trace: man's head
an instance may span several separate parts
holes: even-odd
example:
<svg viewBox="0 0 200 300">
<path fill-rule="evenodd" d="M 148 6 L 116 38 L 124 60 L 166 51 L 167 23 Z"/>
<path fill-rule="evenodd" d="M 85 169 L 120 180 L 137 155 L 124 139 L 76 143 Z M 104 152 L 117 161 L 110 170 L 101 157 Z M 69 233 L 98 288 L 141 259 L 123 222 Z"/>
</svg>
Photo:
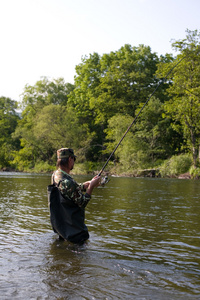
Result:
<svg viewBox="0 0 200 300">
<path fill-rule="evenodd" d="M 61 167 L 70 168 L 70 170 L 73 169 L 73 165 L 72 162 L 71 164 L 72 158 L 74 163 L 76 159 L 76 155 L 74 155 L 74 153 L 73 149 L 69 148 L 60 148 L 62 149 L 57 150 L 57 167 Z M 70 167 L 69 165 L 70 163 Z"/>
<path fill-rule="evenodd" d="M 64 159 L 70 157 L 76 158 L 76 154 L 75 156 L 74 153 L 73 149 L 69 148 L 62 148 L 58 150 L 57 151 L 57 159 Z"/>
</svg>

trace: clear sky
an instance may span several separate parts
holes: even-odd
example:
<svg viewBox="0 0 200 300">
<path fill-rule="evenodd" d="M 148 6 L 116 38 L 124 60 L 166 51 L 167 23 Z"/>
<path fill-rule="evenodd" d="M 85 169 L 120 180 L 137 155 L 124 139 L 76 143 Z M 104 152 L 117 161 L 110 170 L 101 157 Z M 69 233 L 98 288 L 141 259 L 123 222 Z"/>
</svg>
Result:
<svg viewBox="0 0 200 300">
<path fill-rule="evenodd" d="M 133 46 L 141 44 L 148 46 L 159 55 L 173 52 L 171 46 L 171 39 L 179 40 L 185 38 L 187 28 L 191 30 L 200 29 L 200 0 L 0 0 L 0 96 L 9 97 L 14 100 L 18 100 L 26 84 L 34 85 L 43 76 L 49 77 L 49 79 L 63 77 L 66 82 L 74 83 L 75 68 L 81 61 L 81 57 L 96 52 L 100 54 L 116 51 L 126 44 Z"/>
</svg>

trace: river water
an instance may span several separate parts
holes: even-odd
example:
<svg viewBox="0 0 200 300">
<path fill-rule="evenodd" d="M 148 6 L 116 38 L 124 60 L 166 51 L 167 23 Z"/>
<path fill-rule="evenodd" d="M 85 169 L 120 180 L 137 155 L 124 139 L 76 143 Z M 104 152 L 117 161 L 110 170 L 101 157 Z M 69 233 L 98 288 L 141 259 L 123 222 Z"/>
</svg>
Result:
<svg viewBox="0 0 200 300">
<path fill-rule="evenodd" d="M 2 172 L 0 178 L 0 299 L 126 299 L 151 300 L 188 299 L 200 299 L 200 182 L 190 180 L 143 178 L 113 178 L 104 188 L 100 187 L 94 191 L 93 196 L 86 209 L 86 221 L 90 234 L 90 240 L 83 246 L 76 246 L 65 241 L 59 241 L 56 234 L 51 229 L 47 199 L 47 186 L 50 182 L 50 175 L 43 175 Z M 74 176 L 78 182 L 84 182 L 90 178 L 84 176 Z"/>
</svg>

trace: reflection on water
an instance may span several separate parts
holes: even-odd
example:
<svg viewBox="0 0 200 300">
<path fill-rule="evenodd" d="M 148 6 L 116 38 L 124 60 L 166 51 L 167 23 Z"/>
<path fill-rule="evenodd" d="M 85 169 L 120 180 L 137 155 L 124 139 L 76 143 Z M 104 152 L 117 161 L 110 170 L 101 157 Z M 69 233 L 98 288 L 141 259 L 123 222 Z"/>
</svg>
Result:
<svg viewBox="0 0 200 300">
<path fill-rule="evenodd" d="M 12 173 L 0 173 L 0 220 L 1 224 L 0 243 L 0 291 L 2 299 L 167 299 L 200 299 L 200 257 L 200 186 L 198 181 L 164 179 L 114 178 L 103 188 L 96 189 L 93 197 L 86 210 L 86 221 L 90 234 L 90 239 L 84 246 L 75 246 L 67 242 L 59 241 L 50 226 L 46 187 L 50 181 L 50 175 L 40 175 Z M 84 181 L 89 178 L 77 176 L 78 181 Z"/>
</svg>

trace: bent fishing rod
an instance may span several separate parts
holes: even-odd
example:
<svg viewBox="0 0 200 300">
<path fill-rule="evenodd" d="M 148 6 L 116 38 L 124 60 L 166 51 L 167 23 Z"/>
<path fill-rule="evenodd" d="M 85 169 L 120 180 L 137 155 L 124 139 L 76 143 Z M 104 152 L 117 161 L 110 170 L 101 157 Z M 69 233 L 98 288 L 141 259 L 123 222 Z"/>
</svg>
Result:
<svg viewBox="0 0 200 300">
<path fill-rule="evenodd" d="M 102 173 L 106 167 L 111 158 L 127 134 L 132 126 L 136 121 L 138 117 L 141 113 L 149 101 L 155 93 L 159 87 L 166 79 L 169 75 L 176 67 L 186 56 L 184 56 L 171 68 L 167 74 L 159 83 L 152 93 L 146 101 L 140 110 L 137 114 L 132 122 L 128 127 L 124 134 L 114 149 L 108 158 L 106 162 L 99 173 L 98 176 L 101 176 Z M 104 181 L 106 181 L 102 183 L 104 184 L 108 182 L 107 176 L 106 176 Z"/>
</svg>

